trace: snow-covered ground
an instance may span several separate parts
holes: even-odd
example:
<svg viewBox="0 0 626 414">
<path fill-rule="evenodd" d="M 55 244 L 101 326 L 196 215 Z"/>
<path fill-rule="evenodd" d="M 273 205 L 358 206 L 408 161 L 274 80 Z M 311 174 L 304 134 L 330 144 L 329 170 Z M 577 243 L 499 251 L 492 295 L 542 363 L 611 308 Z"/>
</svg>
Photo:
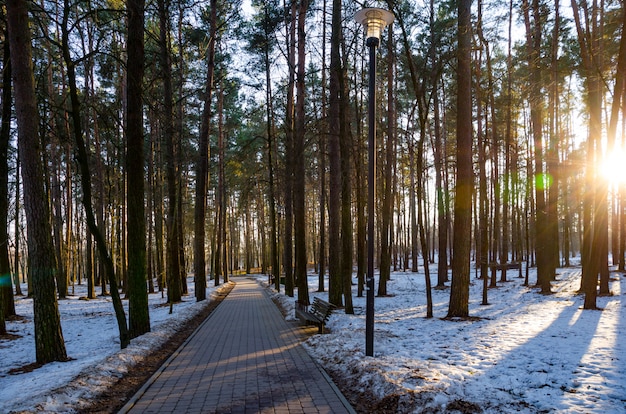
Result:
<svg viewBox="0 0 626 414">
<path fill-rule="evenodd" d="M 583 296 L 577 294 L 580 284 L 581 268 L 558 269 L 557 281 L 553 283 L 554 295 L 542 296 L 536 288 L 522 286 L 524 279 L 517 278 L 517 271 L 507 271 L 508 281 L 489 291 L 489 305 L 482 306 L 482 280 L 471 278 L 470 315 L 478 318 L 467 321 L 444 320 L 448 310 L 449 290 L 433 290 L 434 318 L 427 320 L 424 274 L 394 272 L 388 288 L 391 297 L 375 298 L 374 357 L 365 357 L 365 298 L 355 298 L 355 315 L 339 314 L 332 316 L 327 326 L 331 334 L 313 336 L 304 345 L 319 363 L 336 376 L 350 379 L 358 391 L 370 390 L 378 399 L 397 394 L 401 412 L 456 412 L 452 407 L 465 407 L 467 412 L 502 413 L 626 413 L 626 276 L 611 272 L 610 288 L 613 296 L 597 298 L 602 311 L 582 310 Z M 309 279 L 311 295 L 328 296 L 316 293 L 318 279 L 312 275 Z M 293 306 L 293 299 L 281 295 L 285 306 Z M 536 282 L 535 270 L 531 269 L 530 280 Z"/>
<path fill-rule="evenodd" d="M 388 288 L 389 297 L 375 299 L 376 316 L 373 358 L 364 356 L 365 335 L 364 320 L 365 299 L 354 297 L 356 315 L 334 314 L 328 324 L 329 334 L 312 336 L 305 344 L 308 351 L 328 370 L 380 398 L 396 395 L 402 412 L 451 412 L 454 406 L 487 413 L 540 412 L 578 413 L 626 413 L 626 277 L 612 272 L 610 286 L 613 296 L 598 298 L 598 304 L 604 311 L 582 311 L 583 297 L 576 294 L 580 281 L 580 268 L 559 269 L 558 279 L 553 285 L 554 296 L 542 296 L 535 289 L 523 286 L 515 271 L 508 272 L 510 282 L 500 283 L 498 288 L 489 290 L 489 305 L 482 307 L 482 281 L 472 278 L 470 314 L 478 318 L 471 321 L 449 321 L 441 319 L 446 316 L 449 290 L 433 290 L 435 318 L 425 319 L 424 273 L 394 272 Z M 20 339 L 0 341 L 0 412 L 69 412 L 83 404 L 126 372 L 142 357 L 162 344 L 184 321 L 197 313 L 205 303 L 195 303 L 192 278 L 189 278 L 190 295 L 174 307 L 172 316 L 160 294 L 150 295 L 152 332 L 134 340 L 127 349 L 120 351 L 117 328 L 110 299 L 78 300 L 85 292 L 77 285 L 73 296 L 59 304 L 68 355 L 73 361 L 48 364 L 30 373 L 9 374 L 10 370 L 35 362 L 31 299 L 17 299 L 17 312 L 25 319 L 7 323 L 8 330 Z M 310 275 L 310 294 L 326 299 L 328 294 L 317 292 L 317 276 Z M 293 298 L 278 295 L 289 315 L 293 315 Z M 267 276 L 258 276 L 259 281 L 265 283 Z M 534 283 L 535 275 L 532 269 L 530 279 Z"/>
<path fill-rule="evenodd" d="M 35 362 L 35 345 L 34 341 L 32 299 L 16 297 L 16 313 L 20 316 L 19 320 L 7 322 L 7 332 L 20 338 L 9 340 L 0 340 L 0 413 L 21 412 L 48 412 L 52 413 L 71 412 L 83 406 L 97 394 L 108 387 L 152 351 L 157 349 L 189 319 L 198 313 L 208 303 L 195 301 L 193 277 L 188 279 L 189 296 L 185 296 L 182 303 L 174 304 L 172 315 L 165 299 L 158 293 L 148 295 L 151 323 L 151 332 L 133 340 L 126 349 L 120 350 L 119 333 L 110 297 L 99 297 L 93 300 L 84 300 L 86 286 L 77 285 L 69 290 L 74 293 L 66 299 L 58 301 L 62 327 L 68 357 L 71 361 L 50 363 L 31 372 L 21 373 L 9 373 Z M 212 286 L 207 289 L 207 298 L 211 298 L 216 292 L 216 288 Z M 128 316 L 128 300 L 123 300 L 124 305 Z M 26 292 L 26 284 L 21 289 Z"/>
</svg>

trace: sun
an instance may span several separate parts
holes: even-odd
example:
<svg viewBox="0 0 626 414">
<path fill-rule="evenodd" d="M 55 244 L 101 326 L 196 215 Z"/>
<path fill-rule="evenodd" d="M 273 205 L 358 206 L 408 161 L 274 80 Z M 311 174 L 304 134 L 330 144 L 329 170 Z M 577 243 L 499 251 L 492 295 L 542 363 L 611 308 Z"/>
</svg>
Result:
<svg viewBox="0 0 626 414">
<path fill-rule="evenodd" d="M 626 152 L 621 148 L 615 148 L 615 149 L 608 151 L 604 156 L 599 163 L 599 169 L 601 176 L 605 178 L 611 185 L 620 185 L 626 183 Z"/>
</svg>

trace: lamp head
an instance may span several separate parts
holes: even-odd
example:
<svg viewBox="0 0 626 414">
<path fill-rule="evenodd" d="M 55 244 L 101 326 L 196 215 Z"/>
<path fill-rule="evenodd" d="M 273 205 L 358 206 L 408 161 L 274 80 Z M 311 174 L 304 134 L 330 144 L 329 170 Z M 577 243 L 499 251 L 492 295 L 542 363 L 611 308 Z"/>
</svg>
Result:
<svg viewBox="0 0 626 414">
<path fill-rule="evenodd" d="M 387 25 L 391 24 L 394 20 L 394 15 L 390 12 L 386 10 L 378 8 L 366 8 L 359 11 L 355 14 L 354 19 L 365 27 L 366 35 L 366 39 L 374 38 L 379 40 L 382 32 Z"/>
</svg>

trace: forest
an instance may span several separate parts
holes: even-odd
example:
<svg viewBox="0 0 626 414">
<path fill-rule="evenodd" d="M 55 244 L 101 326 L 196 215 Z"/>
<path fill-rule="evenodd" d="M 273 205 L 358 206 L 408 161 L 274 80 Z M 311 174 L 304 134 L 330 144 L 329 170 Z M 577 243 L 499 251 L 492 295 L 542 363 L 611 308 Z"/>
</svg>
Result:
<svg viewBox="0 0 626 414">
<path fill-rule="evenodd" d="M 596 296 L 609 294 L 609 265 L 624 271 L 626 228 L 624 175 L 621 171 L 626 123 L 622 103 L 626 90 L 626 44 L 622 37 L 626 16 L 622 2 L 524 0 L 504 2 L 489 0 L 360 2 L 335 0 L 231 1 L 8 0 L 1 6 L 2 80 L 0 147 L 0 229 L 0 334 L 6 333 L 5 320 L 15 315 L 14 295 L 33 296 L 37 363 L 67 360 L 57 304 L 75 284 L 87 284 L 89 297 L 111 295 L 122 347 L 151 329 L 147 294 L 163 291 L 172 307 L 186 294 L 186 276 L 194 274 L 196 300 L 205 300 L 206 285 L 226 283 L 233 274 L 266 273 L 276 288 L 308 304 L 307 272 L 319 274 L 319 291 L 327 290 L 330 302 L 352 314 L 352 282 L 357 283 L 359 296 L 364 295 L 367 260 L 368 185 L 375 188 L 376 295 L 385 297 L 391 269 L 432 272 L 438 289 L 450 288 L 448 318 L 467 318 L 470 275 L 482 277 L 485 289 L 496 283 L 490 268 L 521 263 L 537 269 L 537 280 L 525 280 L 549 296 L 557 267 L 569 265 L 572 257 L 581 256 L 584 309 L 596 309 Z M 377 52 L 375 178 L 368 183 L 368 60 L 365 32 L 353 15 L 363 7 L 382 7 L 394 13 L 395 21 L 383 31 Z M 120 304 L 129 299 L 128 316 Z"/>
</svg>

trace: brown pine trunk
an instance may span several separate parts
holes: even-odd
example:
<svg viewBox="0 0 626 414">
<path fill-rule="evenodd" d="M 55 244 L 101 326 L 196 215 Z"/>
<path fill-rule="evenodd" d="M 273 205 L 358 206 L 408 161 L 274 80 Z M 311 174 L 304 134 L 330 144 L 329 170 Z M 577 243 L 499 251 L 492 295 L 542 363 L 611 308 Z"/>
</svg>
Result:
<svg viewBox="0 0 626 414">
<path fill-rule="evenodd" d="M 290 23 L 287 28 L 288 48 L 288 67 L 289 73 L 288 77 L 286 110 L 285 121 L 285 148 L 284 199 L 284 221 L 283 254 L 284 256 L 283 265 L 285 273 L 285 294 L 291 297 L 294 297 L 293 254 L 293 238 L 294 214 L 293 207 L 294 175 L 294 137 L 295 133 L 294 116 L 294 94 L 296 71 L 296 34 L 297 12 L 297 0 L 291 0 L 290 11 Z"/>
<path fill-rule="evenodd" d="M 198 302 L 206 299 L 207 276 L 206 271 L 206 227 L 207 193 L 209 174 L 209 167 L 210 145 L 209 145 L 211 110 L 215 61 L 215 40 L 217 29 L 217 0 L 210 0 L 210 24 L 209 43 L 207 52 L 207 73 L 205 87 L 203 108 L 199 140 L 198 158 L 196 169 L 196 181 L 194 215 L 194 269 L 195 297 Z"/>
<path fill-rule="evenodd" d="M 535 179 L 536 224 L 535 229 L 535 248 L 537 264 L 537 283 L 541 288 L 541 292 L 545 294 L 551 293 L 551 279 L 549 249 L 551 245 L 547 210 L 546 193 L 549 182 L 548 178 L 544 171 L 543 120 L 544 115 L 543 98 L 543 82 L 539 56 L 541 51 L 542 31 L 542 23 L 538 0 L 532 0 L 532 4 L 528 5 L 528 0 L 524 0 L 524 16 L 526 27 L 526 43 L 528 62 L 530 69 L 530 104 L 532 133 L 534 144 L 534 166 L 533 177 L 539 177 Z"/>
<path fill-rule="evenodd" d="M 332 13 L 332 29 L 331 33 L 329 83 L 329 128 L 328 143 L 330 173 L 329 178 L 329 302 L 337 306 L 343 306 L 342 295 L 343 288 L 341 276 L 341 248 L 340 237 L 341 215 L 341 168 L 340 157 L 341 99 L 340 78 L 342 74 L 340 51 L 341 25 L 341 16 L 342 0 L 333 0 Z"/>
<path fill-rule="evenodd" d="M 442 144 L 443 136 L 441 132 L 441 120 L 439 106 L 439 94 L 436 89 L 433 95 L 434 117 L 434 147 L 435 179 L 435 190 L 437 194 L 438 249 L 437 287 L 442 288 L 448 280 L 448 257 L 447 253 L 448 235 L 447 204 L 444 195 L 448 193 L 444 187 L 444 161 L 443 159 L 445 155 Z"/>
<path fill-rule="evenodd" d="M 11 80 L 11 65 L 4 65 L 3 78 L 3 85 L 7 86 L 2 88 L 2 114 L 0 132 L 0 217 L 3 217 L 5 222 L 0 225 L 0 333 L 6 333 L 4 318 L 16 315 L 12 286 L 9 254 L 8 214 L 9 204 L 9 168 L 8 164 L 9 150 L 12 95 Z M 9 43 L 5 41 L 3 50 L 4 50 L 3 62 L 10 62 L 10 54 Z M 19 280 L 16 284 L 19 290 Z M 5 40 L 7 35 L 5 31 Z M 0 14 L 4 14 L 1 10 Z"/>
<path fill-rule="evenodd" d="M 270 231 L 270 256 L 271 274 L 274 278 L 274 283 L 276 291 L 280 292 L 280 270 L 278 240 L 277 239 L 278 230 L 276 208 L 275 169 L 275 142 L 276 140 L 272 89 L 270 49 L 270 42 L 264 42 L 264 52 L 263 56 L 265 68 L 266 98 L 266 120 L 267 148 L 268 188 Z M 262 248 L 264 252 L 262 255 L 262 272 L 265 272 L 267 268 L 265 251 L 266 247 L 265 239 L 265 231 L 262 234 Z M 269 12 L 267 3 L 264 3 L 264 18 L 269 18 Z M 268 28 L 264 35 L 268 38 L 272 35 Z M 265 209 L 261 209 L 262 214 Z"/>
<path fill-rule="evenodd" d="M 41 160 L 41 148 L 39 140 L 39 118 L 32 65 L 31 35 L 29 29 L 28 2 L 24 0 L 8 0 L 6 4 L 9 39 L 11 54 L 12 74 L 15 93 L 15 106 L 17 118 L 19 150 L 22 163 L 22 171 L 24 190 L 24 203 L 28 232 L 29 278 L 32 278 L 34 326 L 37 363 L 43 364 L 54 361 L 66 361 L 67 357 L 60 321 L 54 279 L 57 267 L 51 235 L 52 229 L 43 176 L 44 170 Z"/>
<path fill-rule="evenodd" d="M 391 226 L 393 210 L 393 201 L 394 193 L 392 185 L 393 170 L 395 165 L 395 110 L 393 89 L 394 85 L 394 78 L 393 74 L 394 66 L 394 59 L 392 35 L 392 31 L 389 30 L 387 69 L 387 94 L 388 98 L 387 107 L 387 138 L 385 151 L 383 198 L 381 216 L 380 251 L 380 273 L 378 291 L 378 296 L 387 296 L 387 281 L 390 280 L 391 264 Z"/>
<path fill-rule="evenodd" d="M 478 154 L 479 181 L 478 206 L 478 215 L 477 242 L 476 246 L 478 263 L 480 268 L 480 276 L 483 280 L 483 305 L 488 304 L 488 293 L 486 287 L 486 282 L 489 277 L 488 267 L 489 257 L 489 236 L 488 232 L 489 222 L 489 207 L 486 170 L 486 150 L 487 144 L 484 131 L 483 104 L 483 91 L 481 87 L 481 83 L 477 82 L 476 90 L 477 110 L 477 132 Z M 496 287 L 497 282 L 494 271 L 491 281 L 490 287 Z M 480 64 L 477 64 L 478 70 L 477 78 L 481 78 Z"/>
<path fill-rule="evenodd" d="M 127 69 L 128 77 L 127 100 L 127 151 L 126 158 L 127 188 L 127 229 L 126 236 L 127 240 L 128 264 L 127 272 L 128 284 L 127 290 L 129 299 L 129 332 L 132 339 L 150 331 L 150 322 L 148 306 L 147 281 L 145 202 L 143 108 L 142 88 L 144 69 L 144 0 L 128 0 L 127 6 L 129 14 L 128 27 L 128 56 Z"/>
<path fill-rule="evenodd" d="M 425 213 L 426 207 L 423 203 L 419 203 L 417 214 L 418 214 L 417 221 L 419 229 L 420 239 L 420 245 L 422 252 L 422 257 L 424 269 L 425 285 L 427 304 L 426 318 L 433 318 L 433 303 L 428 254 L 429 250 L 427 233 L 424 225 L 425 219 Z M 426 139 L 426 132 L 425 125 L 421 126 L 420 139 L 418 144 L 417 165 L 417 171 L 424 171 L 424 150 Z M 424 184 L 425 180 L 420 174 L 417 186 L 417 192 L 420 198 L 426 200 L 426 193 Z"/>
<path fill-rule="evenodd" d="M 452 272 L 452 280 L 449 307 L 447 317 L 469 317 L 469 298 L 471 234 L 473 178 L 472 151 L 472 106 L 471 83 L 471 19 L 470 12 L 471 0 L 458 0 L 458 52 L 457 81 L 457 175 L 455 200 Z"/>
<path fill-rule="evenodd" d="M 351 154 L 354 140 L 351 131 L 351 122 L 348 111 L 345 109 L 349 107 L 349 93 L 347 83 L 347 71 L 348 63 L 346 59 L 348 55 L 345 48 L 345 42 L 340 42 L 341 51 L 343 57 L 341 75 L 339 79 L 341 104 L 340 115 L 341 122 L 340 129 L 340 165 L 342 172 L 341 187 L 342 185 L 341 216 L 341 276 L 343 283 L 343 290 L 345 313 L 350 314 L 354 313 L 352 294 L 353 256 L 354 245 L 352 211 L 352 158 Z M 340 40 L 344 36 L 340 34 Z"/>
<path fill-rule="evenodd" d="M 416 176 L 415 146 L 413 142 L 410 142 L 408 146 L 409 158 L 409 178 L 410 182 L 409 195 L 410 235 L 411 239 L 410 241 L 411 251 L 411 272 L 418 272 L 418 255 L 419 247 L 418 238 L 419 234 L 418 224 L 417 203 L 416 199 L 418 195 L 416 190 L 418 177 L 417 179 Z"/>
<path fill-rule="evenodd" d="M 325 292 L 326 256 L 326 164 L 327 138 L 325 133 L 327 126 L 327 82 L 326 59 L 326 51 L 327 1 L 323 0 L 322 47 L 322 63 L 321 86 L 321 114 L 322 130 L 319 135 L 318 148 L 319 166 L 318 173 L 320 182 L 319 207 L 320 216 L 319 221 L 318 265 L 318 292 Z"/>
<path fill-rule="evenodd" d="M 166 149 L 166 172 L 168 201 L 167 224 L 167 235 L 166 239 L 167 245 L 167 272 L 168 302 L 172 304 L 181 301 L 182 297 L 181 271 L 179 237 L 179 218 L 178 211 L 180 194 L 178 178 L 178 147 L 174 131 L 173 118 L 173 100 L 169 32 L 169 1 L 161 0 L 157 3 L 159 8 L 160 32 L 159 46 L 163 84 L 163 138 Z"/>
<path fill-rule="evenodd" d="M 549 96 L 550 125 L 549 128 L 549 146 L 546 152 L 547 170 L 548 175 L 551 179 L 552 184 L 548 190 L 547 216 L 548 250 L 548 256 L 547 260 L 549 276 L 552 281 L 556 278 L 556 268 L 560 265 L 559 260 L 559 228 L 558 205 L 560 178 L 559 169 L 559 154 L 558 156 L 560 137 L 559 129 L 560 123 L 559 109 L 560 103 L 559 97 L 558 64 L 558 59 L 560 23 L 559 0 L 555 0 L 555 19 L 551 49 L 551 53 L 550 82 L 551 86 Z"/>
<path fill-rule="evenodd" d="M 223 283 L 228 282 L 228 256 L 227 233 L 227 205 L 225 167 L 226 160 L 225 157 L 225 144 L 223 127 L 224 123 L 223 115 L 223 108 L 224 96 L 223 83 L 220 82 L 218 94 L 218 178 L 218 202 L 219 206 L 218 213 L 218 251 L 221 255 L 220 262 L 221 268 L 219 272 L 222 276 Z M 216 274 L 216 283 L 218 282 L 218 278 Z"/>
<path fill-rule="evenodd" d="M 306 230 L 305 185 L 305 109 L 305 32 L 306 14 L 309 4 L 308 0 L 300 0 L 298 16 L 298 58 L 296 86 L 297 97 L 295 111 L 295 129 L 293 151 L 294 149 L 293 201 L 294 225 L 295 279 L 298 289 L 298 301 L 302 304 L 309 304 L 307 273 Z"/>
<path fill-rule="evenodd" d="M 147 238 L 146 242 L 147 262 L 147 271 L 148 293 L 155 293 L 154 281 L 155 269 L 154 251 L 155 247 L 154 238 L 154 230 L 155 214 L 152 207 L 154 204 L 154 157 L 155 153 L 154 142 L 152 138 L 153 134 L 151 132 L 148 139 L 148 146 L 149 146 L 147 162 L 147 178 L 146 195 L 147 217 Z M 148 116 L 149 122 L 153 122 L 154 117 L 152 111 L 148 109 Z"/>
<path fill-rule="evenodd" d="M 587 145 L 587 163 L 585 197 L 583 201 L 583 215 L 584 227 L 582 261 L 582 290 L 585 294 L 584 309 L 596 309 L 597 287 L 598 275 L 608 275 L 608 264 L 606 254 L 608 249 L 606 211 L 606 185 L 596 178 L 597 174 L 593 167 L 598 160 L 602 122 L 602 98 L 603 82 L 597 70 L 601 68 L 600 55 L 600 41 L 598 22 L 598 6 L 594 3 L 590 12 L 586 1 L 580 4 L 585 9 L 583 16 L 589 19 L 582 23 L 577 1 L 572 0 L 571 4 L 576 25 L 587 89 L 587 106 L 589 113 L 589 135 Z"/>
<path fill-rule="evenodd" d="M 511 100 L 512 88 L 512 58 L 511 54 L 512 36 L 513 1 L 510 0 L 509 5 L 508 23 L 507 56 L 507 74 L 505 98 L 506 105 L 505 112 L 505 138 L 504 149 L 505 163 L 503 197 L 503 207 L 502 220 L 503 224 L 502 233 L 502 246 L 501 255 L 508 259 L 511 248 L 510 235 L 515 233 L 514 229 L 514 218 L 512 215 L 510 223 L 509 216 L 511 201 L 511 177 L 513 177 L 511 170 L 511 154 L 512 132 L 512 104 Z M 514 261 L 518 260 L 515 256 L 515 251 L 513 251 L 511 256 Z"/>
<path fill-rule="evenodd" d="M 363 96 L 361 93 L 358 99 L 355 99 L 355 126 L 357 139 L 353 143 L 353 148 L 356 183 L 356 189 L 355 193 L 356 199 L 357 228 L 356 232 L 357 268 L 356 274 L 357 280 L 357 296 L 362 298 L 365 285 L 365 277 L 367 266 L 367 249 L 366 245 L 367 221 L 365 214 L 367 199 L 366 201 L 367 190 L 365 180 L 366 170 L 364 156 L 367 152 L 363 145 L 361 138 L 363 135 L 361 119 L 366 119 L 363 115 Z M 355 73 L 353 80 L 354 89 L 358 90 L 358 83 L 356 72 Z"/>
<path fill-rule="evenodd" d="M 15 294 L 19 296 L 23 295 L 20 282 L 20 250 L 21 246 L 20 241 L 21 236 L 20 217 L 19 213 L 21 208 L 20 205 L 20 167 L 21 163 L 19 157 L 19 150 L 16 159 L 15 178 L 16 182 L 15 187 L 15 206 L 14 229 L 14 233 L 15 241 L 14 239 L 15 250 L 13 259 L 14 265 L 14 283 L 16 290 Z"/>
</svg>

